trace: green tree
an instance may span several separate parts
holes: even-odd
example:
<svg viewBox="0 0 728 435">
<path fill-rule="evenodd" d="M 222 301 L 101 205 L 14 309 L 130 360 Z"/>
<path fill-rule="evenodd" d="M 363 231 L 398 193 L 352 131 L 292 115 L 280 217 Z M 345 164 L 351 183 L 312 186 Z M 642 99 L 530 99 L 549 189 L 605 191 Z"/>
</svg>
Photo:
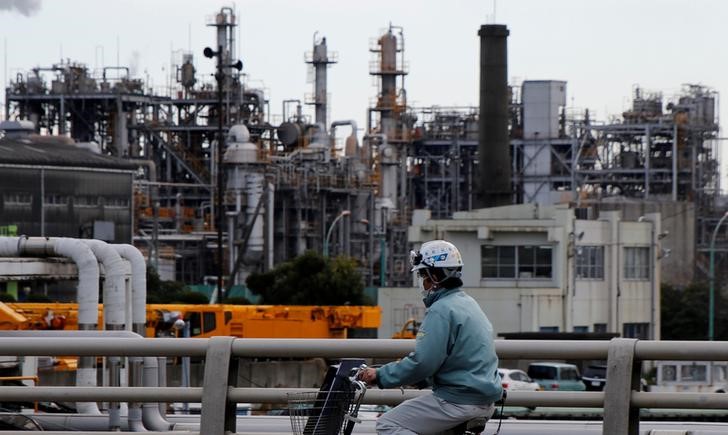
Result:
<svg viewBox="0 0 728 435">
<path fill-rule="evenodd" d="M 9 293 L 4 292 L 0 292 L 0 302 L 16 302 L 16 300 L 15 296 Z"/>
<path fill-rule="evenodd" d="M 154 304 L 176 303 L 193 304 L 206 304 L 210 302 L 207 296 L 201 293 L 190 290 L 185 284 L 177 281 L 165 281 L 161 280 L 157 272 L 152 266 L 147 267 L 147 303 Z"/>
<path fill-rule="evenodd" d="M 682 289 L 665 284 L 661 288 L 661 339 L 666 340 L 707 340 L 708 330 L 709 290 L 707 283 L 701 282 L 695 282 Z M 725 297 L 716 289 L 715 298 L 715 335 L 717 340 L 724 340 L 728 338 L 728 322 L 721 321 L 728 315 L 728 308 Z"/>
<path fill-rule="evenodd" d="M 362 275 L 358 272 L 356 261 L 352 258 L 341 256 L 333 258 L 325 258 L 320 254 L 312 251 L 308 251 L 302 255 L 282 264 L 267 272 L 251 274 L 246 281 L 247 287 L 254 293 L 261 296 L 261 304 L 307 305 L 370 305 L 371 301 L 365 296 Z"/>
</svg>

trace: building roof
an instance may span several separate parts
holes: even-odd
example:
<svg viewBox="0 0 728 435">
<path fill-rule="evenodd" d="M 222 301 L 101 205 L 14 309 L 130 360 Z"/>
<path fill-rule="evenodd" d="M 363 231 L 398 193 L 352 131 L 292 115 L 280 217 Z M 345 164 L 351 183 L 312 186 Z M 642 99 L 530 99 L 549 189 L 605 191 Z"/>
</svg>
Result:
<svg viewBox="0 0 728 435">
<path fill-rule="evenodd" d="M 120 158 L 92 152 L 78 146 L 65 143 L 60 140 L 56 141 L 42 140 L 30 136 L 26 138 L 7 138 L 0 139 L 0 164 L 10 164 L 43 166 L 99 168 L 106 169 L 133 170 L 139 167 L 134 162 Z"/>
</svg>

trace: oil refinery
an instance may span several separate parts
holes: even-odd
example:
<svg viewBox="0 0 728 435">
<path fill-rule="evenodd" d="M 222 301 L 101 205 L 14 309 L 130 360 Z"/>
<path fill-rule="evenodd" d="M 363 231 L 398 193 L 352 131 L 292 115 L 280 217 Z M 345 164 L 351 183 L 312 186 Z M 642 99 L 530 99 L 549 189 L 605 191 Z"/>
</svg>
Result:
<svg viewBox="0 0 728 435">
<path fill-rule="evenodd" d="M 280 123 L 271 123 L 271 108 L 263 89 L 247 86 L 235 64 L 237 18 L 232 8 L 222 8 L 208 24 L 220 53 L 220 89 L 196 75 L 197 62 L 214 62 L 185 52 L 175 66 L 177 83 L 168 96 L 152 92 L 123 65 L 103 66 L 98 77 L 84 64 L 66 61 L 16 74 L 6 90 L 5 150 L 17 141 L 89 148 L 98 155 L 114 157 L 114 171 L 125 170 L 134 181 L 103 204 L 104 214 L 83 217 L 83 209 L 96 207 L 89 195 L 51 183 L 44 195 L 13 173 L 3 185 L 5 210 L 0 225 L 21 234 L 48 236 L 77 236 L 76 227 L 113 229 L 112 241 L 135 243 L 166 278 L 191 283 L 214 282 L 222 266 L 226 286 L 243 284 L 249 272 L 266 270 L 309 249 L 356 257 L 367 287 L 410 286 L 406 257 L 411 245 L 406 237 L 413 210 L 429 209 L 435 218 L 447 218 L 459 211 L 517 203 L 572 204 L 583 217 L 597 216 L 599 210 L 638 208 L 688 210 L 691 222 L 682 222 L 673 234 L 690 234 L 673 248 L 685 251 L 698 273 L 705 273 L 709 234 L 721 216 L 717 157 L 717 92 L 703 85 L 689 85 L 669 100 L 660 93 L 634 87 L 631 109 L 607 122 L 591 118 L 589 112 L 569 112 L 566 106 L 566 81 L 532 80 L 507 84 L 507 43 L 509 31 L 505 26 L 487 25 L 480 29 L 480 107 L 414 107 L 408 103 L 405 79 L 409 71 L 405 50 L 405 29 L 392 25 L 372 41 L 369 73 L 379 83 L 363 127 L 352 120 L 329 120 L 327 74 L 335 74 L 338 54 L 328 49 L 326 37 L 315 34 L 311 50 L 304 55 L 314 74 L 312 93 L 284 100 Z M 41 164 L 30 151 L 23 158 L 17 148 L 2 158 L 2 165 L 23 164 L 22 172 Z M 343 145 L 335 140 L 336 129 L 352 131 Z M 692 278 L 693 271 L 680 271 L 675 279 L 680 284 Z M 67 223 L 67 228 L 52 225 L 53 214 Z M 305 105 L 313 106 L 314 116 L 304 114 Z M 339 226 L 329 227 L 345 211 Z M 72 166 L 85 166 L 84 157 Z"/>
<path fill-rule="evenodd" d="M 491 22 L 472 29 L 472 42 L 477 44 L 477 104 L 416 104 L 421 97 L 409 91 L 408 29 L 393 23 L 370 34 L 368 74 L 376 86 L 360 119 L 336 119 L 330 94 L 347 92 L 330 85 L 342 62 L 333 37 L 316 31 L 302 59 L 276 58 L 277 68 L 307 67 L 311 86 L 272 105 L 271 90 L 248 79 L 248 67 L 237 57 L 242 45 L 238 8 L 225 6 L 211 12 L 203 29 L 210 46 L 201 52 L 173 51 L 168 84 L 162 91 L 122 62 L 92 66 L 71 59 L 16 72 L 6 82 L 0 139 L 0 343 L 21 348 L 17 355 L 0 353 L 0 381 L 75 383 L 75 387 L 150 387 L 164 390 L 166 381 L 185 389 L 184 401 L 209 404 L 194 428 L 215 426 L 212 408 L 226 416 L 226 406 L 210 406 L 214 401 L 257 396 L 256 387 L 319 387 L 323 362 L 303 359 L 322 349 L 327 358 L 343 356 L 325 346 L 338 341 L 362 358 L 356 338 L 415 339 L 426 311 L 414 286 L 409 253 L 431 239 L 448 239 L 463 253 L 462 285 L 492 321 L 493 335 L 508 340 L 588 340 L 588 350 L 568 347 L 583 366 L 624 354 L 619 364 L 640 363 L 624 370 L 624 388 L 634 388 L 653 366 L 637 354 L 636 340 L 660 341 L 663 337 L 663 283 L 682 290 L 697 282 L 710 282 L 709 341 L 715 339 L 715 292 L 724 295 L 728 254 L 728 197 L 721 192 L 721 134 L 718 90 L 703 83 L 675 83 L 671 92 L 636 85 L 622 91 L 630 100 L 623 112 L 599 114 L 569 105 L 567 77 L 519 80 L 509 77 L 509 54 L 523 47 L 508 45 L 515 28 Z M 314 305 L 236 305 L 235 296 L 251 297 L 252 279 L 313 251 L 333 260 L 350 259 L 372 304 Z M 69 411 L 100 417 L 83 421 L 83 430 L 189 430 L 189 421 L 168 422 L 161 399 L 132 400 L 123 389 L 118 399 L 81 402 L 85 397 L 70 395 Z M 209 293 L 209 304 L 152 304 L 147 279 L 155 273 L 159 279 Z M 69 357 L 47 340 L 72 337 L 94 345 Z M 46 347 L 54 349 L 55 372 L 72 371 L 74 375 L 38 374 Z M 528 363 L 511 347 L 509 364 L 524 369 Z M 130 345 L 124 357 L 115 356 L 111 340 Z M 158 355 L 146 348 L 144 336 L 162 344 Z M 212 394 L 208 383 L 223 372 L 227 377 Z M 536 399 L 514 397 L 531 413 Z M 374 352 L 372 359 L 392 357 L 394 348 Z M 557 355 L 537 346 L 526 355 Z M 33 336 L 42 350 L 21 347 Z M 337 339 L 313 341 L 310 349 L 294 339 Z M 614 387 L 591 406 L 605 405 Z M 54 417 L 41 417 L 47 427 L 53 427 Z M 225 365 L 239 357 L 237 369 Z M 204 382 L 205 393 L 191 390 Z M 358 340 L 368 347 L 379 340 Z M 242 384 L 250 391 L 233 391 Z"/>
</svg>

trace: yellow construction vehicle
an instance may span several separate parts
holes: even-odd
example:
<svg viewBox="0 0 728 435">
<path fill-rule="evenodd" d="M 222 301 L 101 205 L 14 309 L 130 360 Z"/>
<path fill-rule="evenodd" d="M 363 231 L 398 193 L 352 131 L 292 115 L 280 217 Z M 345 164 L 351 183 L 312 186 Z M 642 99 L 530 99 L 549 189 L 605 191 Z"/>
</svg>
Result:
<svg viewBox="0 0 728 435">
<path fill-rule="evenodd" d="M 236 305 L 148 304 L 146 308 L 147 313 L 146 331 L 148 337 L 182 336 L 184 329 L 175 329 L 175 321 L 182 320 L 191 337 L 231 336 L 245 338 L 347 338 L 349 329 L 367 329 L 380 327 L 381 309 L 376 306 L 288 306 L 266 305 Z M 77 303 L 0 303 L 0 329 L 39 330 L 48 329 L 77 330 Z M 103 306 L 99 304 L 99 324 L 103 324 Z"/>
<path fill-rule="evenodd" d="M 415 339 L 419 330 L 421 323 L 413 318 L 409 318 L 405 323 L 400 330 L 392 335 L 392 339 Z"/>
</svg>

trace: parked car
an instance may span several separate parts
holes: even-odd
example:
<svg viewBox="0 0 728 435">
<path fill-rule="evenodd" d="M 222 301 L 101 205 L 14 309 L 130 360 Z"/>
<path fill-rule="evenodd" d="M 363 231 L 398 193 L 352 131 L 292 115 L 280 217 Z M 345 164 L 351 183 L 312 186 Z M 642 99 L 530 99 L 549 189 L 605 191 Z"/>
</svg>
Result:
<svg viewBox="0 0 728 435">
<path fill-rule="evenodd" d="M 531 379 L 524 371 L 515 369 L 507 369 L 499 368 L 498 372 L 501 378 L 502 387 L 508 391 L 535 391 L 542 390 L 542 387 L 536 382 Z"/>
<path fill-rule="evenodd" d="M 392 408 L 386 405 L 374 405 L 364 404 L 361 405 L 357 416 L 363 419 L 376 419 L 386 412 Z"/>
<path fill-rule="evenodd" d="M 540 385 L 545 390 L 585 391 L 586 387 L 582 381 L 577 367 L 573 364 L 550 362 L 536 362 L 530 364 L 528 368 L 528 375 Z"/>
<path fill-rule="evenodd" d="M 585 385 L 587 391 L 603 391 L 606 383 L 607 365 L 589 365 L 585 370 L 583 375 L 581 379 Z"/>
</svg>

